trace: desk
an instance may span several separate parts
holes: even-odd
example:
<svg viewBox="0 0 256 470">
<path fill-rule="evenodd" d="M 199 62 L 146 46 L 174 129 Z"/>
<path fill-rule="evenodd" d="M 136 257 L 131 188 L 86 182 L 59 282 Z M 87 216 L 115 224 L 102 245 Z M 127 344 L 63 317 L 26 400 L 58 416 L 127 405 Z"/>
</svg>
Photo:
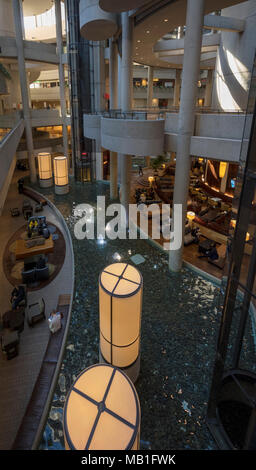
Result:
<svg viewBox="0 0 256 470">
<path fill-rule="evenodd" d="M 25 258 L 44 253 L 44 254 L 48 253 L 53 252 L 54 247 L 54 243 L 52 239 L 52 235 L 50 235 L 49 239 L 45 239 L 45 244 L 31 247 L 30 248 L 26 247 L 26 241 L 23 239 L 16 240 L 16 244 L 15 249 L 16 260 Z"/>
</svg>

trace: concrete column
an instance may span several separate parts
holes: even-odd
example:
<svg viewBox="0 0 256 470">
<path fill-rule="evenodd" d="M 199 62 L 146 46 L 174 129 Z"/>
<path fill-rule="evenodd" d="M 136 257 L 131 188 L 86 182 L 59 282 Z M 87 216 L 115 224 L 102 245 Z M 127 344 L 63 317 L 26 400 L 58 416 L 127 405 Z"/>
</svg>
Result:
<svg viewBox="0 0 256 470">
<path fill-rule="evenodd" d="M 105 74 L 104 53 L 104 49 L 103 44 L 99 41 L 95 42 L 93 47 L 94 55 L 94 75 L 95 97 L 95 110 L 99 112 L 105 110 L 104 94 L 105 92 Z"/>
<path fill-rule="evenodd" d="M 213 76 L 213 70 L 208 70 L 207 83 L 206 82 L 205 98 L 204 105 L 207 107 L 211 107 L 212 97 Z"/>
<path fill-rule="evenodd" d="M 62 26 L 61 9 L 60 0 L 55 0 L 55 6 L 56 28 L 57 52 L 59 59 L 59 72 L 60 94 L 60 100 L 62 120 L 62 124 L 63 144 L 64 155 L 67 156 L 69 166 L 70 166 L 68 144 L 68 135 L 66 121 L 66 110 L 65 87 L 65 79 L 64 66 L 62 63 L 63 44 L 62 37 Z"/>
<path fill-rule="evenodd" d="M 180 98 L 181 80 L 181 69 L 176 69 L 176 76 L 174 90 L 174 100 L 173 105 L 176 107 L 180 106 L 179 105 Z"/>
<path fill-rule="evenodd" d="M 148 66 L 148 79 L 147 96 L 147 107 L 150 108 L 152 107 L 153 91 L 153 72 L 154 70 L 152 66 Z"/>
<path fill-rule="evenodd" d="M 121 109 L 122 82 L 122 59 L 118 52 L 118 109 Z M 121 170 L 122 158 L 122 154 L 118 153 L 118 182 L 120 185 L 121 181 Z"/>
<path fill-rule="evenodd" d="M 109 79 L 110 101 L 110 109 L 117 109 L 118 105 L 118 59 L 117 54 L 118 56 L 117 46 L 116 42 L 111 38 L 109 46 L 110 51 L 109 68 Z M 110 200 L 117 199 L 118 195 L 118 168 L 117 170 L 118 158 L 116 152 L 110 152 Z"/>
<path fill-rule="evenodd" d="M 191 137 L 193 133 L 194 125 L 197 85 L 199 73 L 202 37 L 202 33 L 204 10 L 204 0 L 198 0 L 195 2 L 192 0 L 187 0 L 186 31 L 184 47 L 184 55 L 181 94 L 179 117 L 177 143 L 176 166 L 173 203 L 173 207 L 177 204 L 182 204 L 182 227 L 175 227 L 175 220 L 174 223 L 174 232 L 182 233 L 182 240 L 181 247 L 176 250 L 170 250 L 169 255 L 169 266 L 172 271 L 176 272 L 180 271 L 182 264 L 184 234 L 190 176 L 191 159 L 190 154 Z"/>
<path fill-rule="evenodd" d="M 95 140 L 95 145 L 94 145 L 96 157 L 95 159 L 96 161 L 96 180 L 103 180 L 103 157 L 100 140 Z"/>
<path fill-rule="evenodd" d="M 149 156 L 145 157 L 146 159 L 146 167 L 149 168 L 150 166 L 151 161 L 151 157 Z"/>
<path fill-rule="evenodd" d="M 30 179 L 33 184 L 37 179 L 35 161 L 34 156 L 33 137 L 32 132 L 30 112 L 29 103 L 29 95 L 27 79 L 25 64 L 24 49 L 23 40 L 23 30 L 21 18 L 20 0 L 12 0 L 14 21 L 15 29 L 16 43 L 18 59 L 18 63 L 20 82 L 23 109 L 23 113 L 25 126 L 28 154 L 30 173 Z"/>
<path fill-rule="evenodd" d="M 110 56 L 109 61 L 109 80 L 110 100 L 110 109 L 117 109 L 118 107 L 118 56 L 117 45 L 113 38 L 110 40 L 109 47 Z"/>
<path fill-rule="evenodd" d="M 133 89 L 133 65 L 132 56 L 133 34 L 133 18 L 129 17 L 129 13 L 125 11 L 122 15 L 122 94 L 121 103 L 122 111 L 128 111 L 132 109 Z"/>
<path fill-rule="evenodd" d="M 121 104 L 121 108 L 124 112 L 132 109 L 133 76 L 132 46 L 133 38 L 133 18 L 129 17 L 129 12 L 124 12 L 122 15 L 122 83 Z M 127 224 L 128 224 L 129 217 L 130 187 L 132 160 L 132 155 L 123 155 L 120 157 L 121 165 L 121 179 L 120 202 L 126 208 Z"/>
<path fill-rule="evenodd" d="M 117 182 L 118 184 L 117 162 L 117 153 L 115 152 L 110 152 L 110 199 L 112 200 L 117 199 L 118 195 L 118 187 Z"/>
</svg>

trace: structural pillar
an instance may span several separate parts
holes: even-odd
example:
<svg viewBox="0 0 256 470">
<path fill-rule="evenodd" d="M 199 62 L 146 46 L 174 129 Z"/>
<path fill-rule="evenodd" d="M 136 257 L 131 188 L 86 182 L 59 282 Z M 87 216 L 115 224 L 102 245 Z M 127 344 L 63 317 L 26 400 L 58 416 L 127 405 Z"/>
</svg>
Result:
<svg viewBox="0 0 256 470">
<path fill-rule="evenodd" d="M 25 63 L 24 49 L 23 38 L 23 32 L 21 10 L 22 6 L 21 5 L 20 0 L 12 0 L 15 31 L 17 52 L 19 72 L 20 84 L 22 100 L 24 121 L 25 125 L 27 147 L 28 153 L 29 164 L 30 174 L 30 179 L 32 183 L 35 183 L 37 179 L 35 162 L 34 155 L 33 136 L 32 131 L 30 111 L 29 102 L 29 96 L 27 78 Z"/>
<path fill-rule="evenodd" d="M 153 93 L 153 74 L 154 70 L 152 66 L 148 66 L 148 79 L 147 96 L 147 107 L 150 108 L 152 107 Z"/>
<path fill-rule="evenodd" d="M 118 105 L 118 56 L 117 45 L 113 38 L 110 41 L 109 76 L 110 103 L 110 109 L 117 109 Z M 117 199 L 118 195 L 118 170 L 117 168 L 118 164 L 118 160 L 116 152 L 110 152 L 110 199 Z"/>
<path fill-rule="evenodd" d="M 60 94 L 60 98 L 62 122 L 63 146 L 64 154 L 67 158 L 69 167 L 70 168 L 69 154 L 68 143 L 68 135 L 66 121 L 66 108 L 65 85 L 65 79 L 64 66 L 62 62 L 63 45 L 62 36 L 62 28 L 61 7 L 60 0 L 55 0 L 55 6 L 56 28 L 57 52 L 59 59 L 59 72 Z"/>
<path fill-rule="evenodd" d="M 182 80 L 181 95 L 179 115 L 177 143 L 176 163 L 175 180 L 173 202 L 173 214 L 175 205 L 182 205 L 182 226 L 176 226 L 174 221 L 174 237 L 181 236 L 181 246 L 174 250 L 170 250 L 169 255 L 169 266 L 172 271 L 176 272 L 180 271 L 182 264 L 185 224 L 187 208 L 187 204 L 190 176 L 191 159 L 190 154 L 191 136 L 193 136 L 195 113 L 197 85 L 200 67 L 200 63 L 204 9 L 205 0 L 197 0 L 197 2 L 189 0 L 187 2 L 186 27 L 186 31 L 184 47 L 184 56 Z"/>
<path fill-rule="evenodd" d="M 211 107 L 212 98 L 212 94 L 213 76 L 213 70 L 208 70 L 207 82 L 206 83 L 205 98 L 204 105 L 207 107 Z"/>
<path fill-rule="evenodd" d="M 180 69 L 176 69 L 176 76 L 174 90 L 174 100 L 173 104 L 175 107 L 179 107 L 180 98 L 181 80 L 181 74 L 182 70 Z"/>
<path fill-rule="evenodd" d="M 132 108 L 133 76 L 132 46 L 133 40 L 133 24 L 134 20 L 130 17 L 128 12 L 124 12 L 122 15 L 122 82 L 121 105 L 122 112 L 128 111 Z M 121 204 L 125 207 L 127 224 L 128 225 L 129 216 L 130 186 L 132 162 L 132 155 L 122 155 L 121 159 L 121 185 L 120 196 Z"/>
</svg>

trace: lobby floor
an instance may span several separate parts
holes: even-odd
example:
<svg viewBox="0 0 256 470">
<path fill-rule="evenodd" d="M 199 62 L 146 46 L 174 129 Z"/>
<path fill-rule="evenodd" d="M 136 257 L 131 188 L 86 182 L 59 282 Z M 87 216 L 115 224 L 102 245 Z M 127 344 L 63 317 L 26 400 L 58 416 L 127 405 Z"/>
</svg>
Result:
<svg viewBox="0 0 256 470">
<path fill-rule="evenodd" d="M 41 444 L 40 449 L 64 449 L 62 421 L 63 406 L 69 389 L 78 374 L 85 368 L 98 362 L 99 325 L 98 318 L 98 276 L 102 269 L 117 260 L 134 264 L 134 255 L 141 255 L 141 264 L 136 265 L 142 274 L 144 283 L 141 340 L 141 372 L 135 385 L 140 399 L 142 413 L 140 449 L 217 449 L 206 424 L 206 412 L 220 321 L 220 289 L 204 277 L 185 267 L 177 274 L 169 273 L 168 255 L 145 240 L 96 240 L 78 240 L 74 234 L 74 226 L 78 219 L 74 211 L 77 204 L 88 203 L 96 207 L 97 196 L 106 195 L 106 206 L 109 201 L 109 186 L 103 183 L 75 183 L 71 177 L 69 194 L 62 196 L 55 196 L 53 188 L 41 191 L 58 207 L 65 219 L 72 237 L 75 260 L 75 289 L 71 323 L 61 370 Z M 247 323 L 247 339 L 242 355 L 245 363 L 251 364 L 251 358 L 254 353 L 254 339 L 251 324 Z"/>
</svg>

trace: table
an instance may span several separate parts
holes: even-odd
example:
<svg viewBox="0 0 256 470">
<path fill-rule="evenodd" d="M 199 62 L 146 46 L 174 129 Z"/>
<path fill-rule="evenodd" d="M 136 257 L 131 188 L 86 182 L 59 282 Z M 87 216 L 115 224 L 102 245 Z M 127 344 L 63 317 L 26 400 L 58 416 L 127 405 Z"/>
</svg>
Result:
<svg viewBox="0 0 256 470">
<path fill-rule="evenodd" d="M 47 239 L 46 239 L 44 244 L 42 245 L 34 246 L 30 247 L 26 247 L 26 240 L 22 239 L 16 240 L 16 244 L 15 249 L 16 260 L 18 259 L 22 259 L 33 256 L 37 254 L 48 253 L 53 252 L 54 247 L 54 243 L 52 239 L 52 235 L 49 235 L 51 236 Z"/>
</svg>

